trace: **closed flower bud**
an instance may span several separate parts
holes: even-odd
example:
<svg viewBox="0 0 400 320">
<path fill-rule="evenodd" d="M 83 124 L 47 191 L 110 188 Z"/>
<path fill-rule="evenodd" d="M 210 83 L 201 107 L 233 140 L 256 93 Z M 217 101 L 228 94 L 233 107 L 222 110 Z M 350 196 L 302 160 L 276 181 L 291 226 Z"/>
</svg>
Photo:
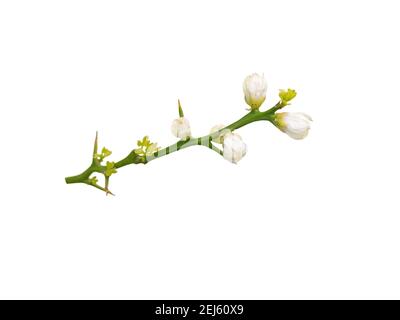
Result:
<svg viewBox="0 0 400 320">
<path fill-rule="evenodd" d="M 230 132 L 231 131 L 227 129 L 226 131 L 220 132 L 219 134 L 215 134 L 219 131 L 225 127 L 225 125 L 220 124 L 212 127 L 210 131 L 210 135 L 212 136 L 212 141 L 217 143 L 222 144 L 223 142 L 223 138 L 226 133 Z"/>
<path fill-rule="evenodd" d="M 285 106 L 287 105 L 289 101 L 293 100 L 296 96 L 297 94 L 295 90 L 289 88 L 288 90 L 283 90 L 281 89 L 279 93 L 279 97 L 281 98 L 281 103 Z"/>
<path fill-rule="evenodd" d="M 245 156 L 247 150 L 247 146 L 246 145 L 242 140 L 242 139 L 238 134 L 232 133 L 228 133 L 224 135 L 223 146 L 223 155 L 225 159 L 233 163 L 237 163 L 240 160 Z"/>
<path fill-rule="evenodd" d="M 182 140 L 185 140 L 191 136 L 191 131 L 189 122 L 186 118 L 182 117 L 176 119 L 172 122 L 171 129 L 172 134 Z"/>
<path fill-rule="evenodd" d="M 255 73 L 245 78 L 243 85 L 244 96 L 246 103 L 250 106 L 252 110 L 257 110 L 262 104 L 265 101 L 267 88 L 267 84 L 265 79 L 263 75 Z"/>
<path fill-rule="evenodd" d="M 305 138 L 308 134 L 312 120 L 310 116 L 304 113 L 288 113 L 285 112 L 276 114 L 275 123 L 278 128 L 282 131 L 289 135 L 292 139 L 301 139 Z"/>
</svg>

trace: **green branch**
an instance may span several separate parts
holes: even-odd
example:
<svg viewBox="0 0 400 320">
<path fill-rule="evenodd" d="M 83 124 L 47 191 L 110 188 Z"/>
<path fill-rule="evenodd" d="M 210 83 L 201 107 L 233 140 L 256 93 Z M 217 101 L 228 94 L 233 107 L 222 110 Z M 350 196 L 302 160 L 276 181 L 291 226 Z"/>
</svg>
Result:
<svg viewBox="0 0 400 320">
<path fill-rule="evenodd" d="M 192 137 L 184 141 L 179 141 L 155 152 L 153 155 L 139 155 L 133 150 L 124 158 L 112 164 L 114 169 L 118 169 L 131 164 L 146 164 L 162 157 L 189 147 L 198 145 L 201 146 L 206 147 L 220 155 L 223 156 L 223 151 L 221 150 L 212 143 L 212 137 L 217 136 L 227 130 L 233 131 L 256 121 L 273 121 L 275 111 L 278 110 L 281 103 L 279 103 L 272 108 L 264 112 L 260 112 L 259 110 L 253 110 L 251 111 L 241 118 L 215 133 L 196 138 Z M 108 194 L 112 194 L 108 187 L 110 175 L 106 175 L 107 166 L 101 165 L 102 157 L 96 158 L 98 150 L 98 135 L 96 132 L 92 163 L 85 171 L 80 174 L 74 176 L 66 177 L 65 180 L 67 184 L 78 183 L 82 183 L 90 185 L 107 193 Z M 90 178 L 93 173 L 99 173 L 105 175 L 105 188 L 98 185 L 96 180 Z"/>
</svg>

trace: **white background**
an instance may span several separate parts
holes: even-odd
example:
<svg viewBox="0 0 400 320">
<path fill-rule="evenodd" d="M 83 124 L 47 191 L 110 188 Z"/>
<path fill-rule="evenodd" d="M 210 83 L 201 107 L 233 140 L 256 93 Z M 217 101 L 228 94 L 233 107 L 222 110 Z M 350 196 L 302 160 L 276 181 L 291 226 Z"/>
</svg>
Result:
<svg viewBox="0 0 400 320">
<path fill-rule="evenodd" d="M 0 166 L 0 298 L 186 298 L 262 299 L 299 298 L 400 298 L 399 115 L 399 1 L 171 1 L 2 1 L 0 5 Z M 176 100 L 180 98 L 195 135 L 203 135 L 216 123 L 228 124 L 245 114 L 245 106 L 241 87 L 244 77 L 253 72 L 264 72 L 269 84 L 266 108 L 276 103 L 279 88 L 295 88 L 299 95 L 287 110 L 308 112 L 315 120 L 307 140 L 294 141 L 266 122 L 255 123 L 239 130 L 248 147 L 248 155 L 237 165 L 231 164 L 205 148 L 192 147 L 151 163 L 123 168 L 111 181 L 112 197 L 86 185 L 65 185 L 64 177 L 82 172 L 89 164 L 95 131 L 99 129 L 100 143 L 113 151 L 112 160 L 120 160 L 135 146 L 136 140 L 146 134 L 163 146 L 176 141 L 170 133 L 170 123 L 177 115 Z"/>
</svg>

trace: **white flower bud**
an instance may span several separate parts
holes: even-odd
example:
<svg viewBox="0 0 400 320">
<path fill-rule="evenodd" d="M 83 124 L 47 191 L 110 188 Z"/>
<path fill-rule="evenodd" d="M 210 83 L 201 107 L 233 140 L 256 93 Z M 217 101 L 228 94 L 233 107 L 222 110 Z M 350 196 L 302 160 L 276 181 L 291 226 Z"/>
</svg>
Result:
<svg viewBox="0 0 400 320">
<path fill-rule="evenodd" d="M 224 135 L 223 146 L 223 155 L 225 159 L 233 163 L 237 163 L 240 160 L 245 156 L 247 150 L 247 146 L 246 145 L 242 140 L 242 139 L 238 134 L 232 133 L 228 133 Z"/>
<path fill-rule="evenodd" d="M 280 130 L 284 132 L 294 139 L 301 139 L 305 138 L 308 134 L 312 120 L 310 116 L 304 113 L 289 113 L 283 112 L 278 114 L 277 112 L 275 122 L 277 126 Z"/>
<path fill-rule="evenodd" d="M 176 119 L 172 122 L 171 129 L 172 134 L 182 140 L 185 140 L 191 136 L 191 131 L 189 122 L 186 118 L 182 117 Z"/>
<path fill-rule="evenodd" d="M 243 85 L 243 89 L 246 103 L 250 106 L 252 110 L 260 109 L 259 108 L 265 100 L 266 97 L 267 85 L 264 75 L 260 75 L 255 73 L 245 78 Z"/>
<path fill-rule="evenodd" d="M 212 141 L 217 143 L 222 144 L 223 142 L 223 138 L 226 133 L 230 132 L 231 131 L 227 129 L 225 132 L 225 130 L 222 132 L 217 136 L 212 136 Z M 213 126 L 210 131 L 210 135 L 219 131 L 225 127 L 225 125 L 219 124 L 214 126 Z"/>
</svg>

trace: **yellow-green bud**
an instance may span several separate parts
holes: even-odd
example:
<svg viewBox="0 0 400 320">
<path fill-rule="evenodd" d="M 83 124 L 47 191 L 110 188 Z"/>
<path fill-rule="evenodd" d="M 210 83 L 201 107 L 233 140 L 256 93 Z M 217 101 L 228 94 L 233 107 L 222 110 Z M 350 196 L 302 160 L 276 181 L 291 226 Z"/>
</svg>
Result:
<svg viewBox="0 0 400 320">
<path fill-rule="evenodd" d="M 279 97 L 281 98 L 281 102 L 285 105 L 287 105 L 289 101 L 290 101 L 295 98 L 297 94 L 295 90 L 288 88 L 290 89 L 284 90 L 280 89 Z"/>
</svg>

